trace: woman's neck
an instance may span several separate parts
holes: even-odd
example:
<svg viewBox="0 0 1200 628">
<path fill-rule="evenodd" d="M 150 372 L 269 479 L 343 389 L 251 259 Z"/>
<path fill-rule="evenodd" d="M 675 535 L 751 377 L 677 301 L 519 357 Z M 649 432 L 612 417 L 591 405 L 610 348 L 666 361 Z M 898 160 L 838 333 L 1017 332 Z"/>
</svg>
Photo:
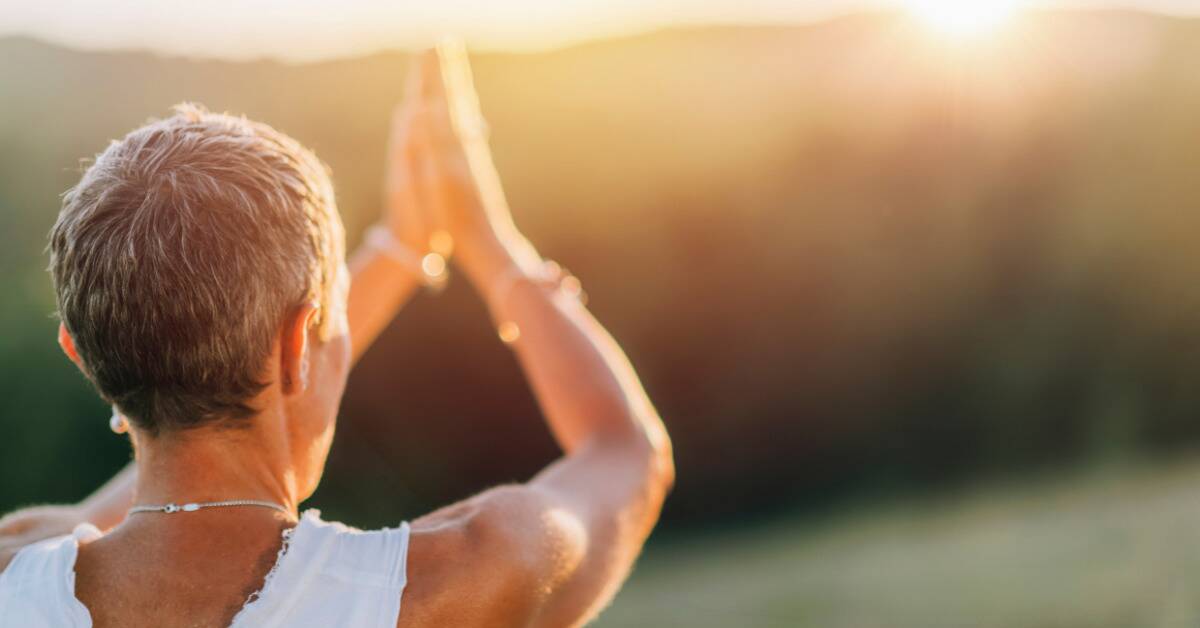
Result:
<svg viewBox="0 0 1200 628">
<path fill-rule="evenodd" d="M 246 428 L 202 428 L 153 436 L 141 432 L 133 434 L 138 472 L 135 493 L 135 505 L 160 505 L 170 503 L 206 502 L 241 499 L 258 500 L 279 504 L 295 517 L 297 512 L 299 497 L 286 436 L 278 430 L 262 430 L 262 417 L 254 417 Z"/>
</svg>

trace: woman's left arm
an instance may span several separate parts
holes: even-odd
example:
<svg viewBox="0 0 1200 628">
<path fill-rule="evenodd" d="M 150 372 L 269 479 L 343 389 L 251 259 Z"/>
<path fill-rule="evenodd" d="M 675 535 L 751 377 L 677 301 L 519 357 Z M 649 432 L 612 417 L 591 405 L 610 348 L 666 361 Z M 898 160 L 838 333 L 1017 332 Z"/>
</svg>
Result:
<svg viewBox="0 0 1200 628">
<path fill-rule="evenodd" d="M 349 262 L 352 278 L 347 312 L 351 334 L 352 362 L 356 363 L 422 283 L 403 265 L 371 245 L 363 244 L 352 256 Z"/>
<path fill-rule="evenodd" d="M 69 533 L 79 524 L 89 522 L 104 530 L 114 527 L 124 519 L 127 510 L 132 504 L 136 470 L 131 463 L 85 500 L 77 504 L 35 506 L 16 511 L 0 519 L 0 567 L 6 563 L 5 557 L 10 557 L 23 547 L 40 540 Z"/>
</svg>

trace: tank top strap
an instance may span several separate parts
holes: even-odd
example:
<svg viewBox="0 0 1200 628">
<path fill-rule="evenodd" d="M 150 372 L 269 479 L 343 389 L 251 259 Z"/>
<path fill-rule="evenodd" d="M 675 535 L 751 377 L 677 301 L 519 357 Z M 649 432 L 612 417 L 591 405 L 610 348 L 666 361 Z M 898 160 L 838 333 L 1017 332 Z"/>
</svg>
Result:
<svg viewBox="0 0 1200 628">
<path fill-rule="evenodd" d="M 72 534 L 45 540 L 23 548 L 13 559 L 0 576 L 0 627 L 17 626 L 35 628 L 58 626 L 70 628 L 90 628 L 92 624 L 90 614 L 75 596 L 75 565 L 79 544 L 100 537 L 100 531 L 90 524 L 80 524 Z"/>
<path fill-rule="evenodd" d="M 232 627 L 299 628 L 338 625 L 387 628 L 395 627 L 399 615 L 402 593 L 407 581 L 408 523 L 403 523 L 397 528 L 363 531 L 339 523 L 321 521 L 319 511 L 309 510 L 303 514 L 257 598 L 246 606 L 235 620 Z"/>
</svg>

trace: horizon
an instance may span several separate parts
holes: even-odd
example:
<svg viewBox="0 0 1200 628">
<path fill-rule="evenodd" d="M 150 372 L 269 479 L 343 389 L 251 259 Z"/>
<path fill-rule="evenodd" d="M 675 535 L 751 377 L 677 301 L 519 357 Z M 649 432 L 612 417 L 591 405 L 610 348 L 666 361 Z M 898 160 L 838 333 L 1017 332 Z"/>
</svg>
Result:
<svg viewBox="0 0 1200 628">
<path fill-rule="evenodd" d="M 336 15 L 327 5 L 314 2 L 289 3 L 287 14 L 281 18 L 282 0 L 260 0 L 235 12 L 219 5 L 184 5 L 182 10 L 162 11 L 145 0 L 126 0 L 121 10 L 104 9 L 77 0 L 64 7 L 27 6 L 8 0 L 0 0 L 0 11 L 7 17 L 0 25 L 0 37 L 24 37 L 83 52 L 145 52 L 166 56 L 233 61 L 273 60 L 297 64 L 421 48 L 446 35 L 462 36 L 472 48 L 482 51 L 522 53 L 565 48 L 590 42 L 667 31 L 714 27 L 814 25 L 856 15 L 903 13 L 914 3 L 909 0 L 822 0 L 801 5 L 783 0 L 748 0 L 738 3 L 715 0 L 675 8 L 665 1 L 645 4 L 630 0 L 562 5 L 541 0 L 520 0 L 522 6 L 489 15 L 481 0 L 457 0 L 416 16 L 412 6 L 382 6 L 367 0 L 356 0 Z M 1185 18 L 1200 17 L 1200 4 L 1181 0 L 1006 0 L 1022 5 L 1013 11 L 1129 11 Z M 297 33 L 304 37 L 304 45 L 296 45 Z M 265 22 L 275 28 L 261 29 Z"/>
</svg>

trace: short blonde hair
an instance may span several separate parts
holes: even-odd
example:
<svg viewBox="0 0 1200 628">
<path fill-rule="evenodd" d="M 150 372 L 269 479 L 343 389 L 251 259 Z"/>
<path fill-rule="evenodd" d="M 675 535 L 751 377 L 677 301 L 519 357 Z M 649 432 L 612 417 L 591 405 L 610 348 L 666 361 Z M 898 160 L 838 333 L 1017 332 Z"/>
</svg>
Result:
<svg viewBox="0 0 1200 628">
<path fill-rule="evenodd" d="M 50 235 L 49 251 L 59 313 L 74 340 L 86 374 L 106 400 L 117 405 L 138 427 L 151 431 L 193 427 L 224 418 L 232 423 L 256 413 L 248 402 L 265 387 L 263 369 L 284 318 L 304 301 L 317 300 L 322 306 L 318 323 L 325 337 L 329 333 L 337 274 L 344 257 L 344 236 L 327 167 L 297 141 L 264 124 L 183 103 L 168 118 L 150 122 L 107 146 L 64 198 L 63 207 Z"/>
</svg>

